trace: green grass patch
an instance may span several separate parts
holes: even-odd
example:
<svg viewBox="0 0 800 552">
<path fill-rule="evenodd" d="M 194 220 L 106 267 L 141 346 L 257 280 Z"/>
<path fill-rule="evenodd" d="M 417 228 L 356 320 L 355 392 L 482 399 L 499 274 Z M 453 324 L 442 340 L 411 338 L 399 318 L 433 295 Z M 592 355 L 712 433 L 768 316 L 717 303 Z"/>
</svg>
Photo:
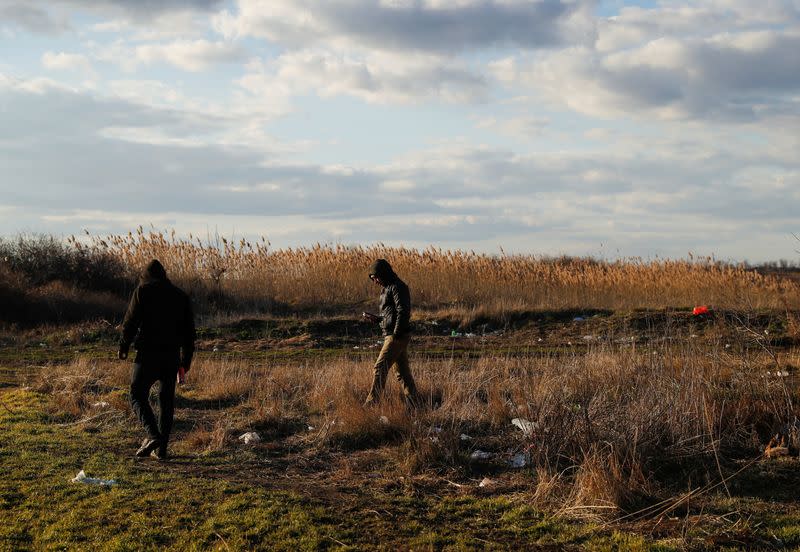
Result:
<svg viewBox="0 0 800 552">
<path fill-rule="evenodd" d="M 136 461 L 127 455 L 135 449 L 138 430 L 125 421 L 88 430 L 80 424 L 67 425 L 47 413 L 49 396 L 14 388 L 0 394 L 0 468 L 4 475 L 0 480 L 0 549 L 26 550 L 41 549 L 169 550 L 248 549 L 293 550 L 348 549 L 523 549 L 535 546 L 586 546 L 596 537 L 590 527 L 549 519 L 526 505 L 505 498 L 468 496 L 444 498 L 402 491 L 372 494 L 356 493 L 340 504 L 290 492 L 276 491 L 223 479 L 191 475 L 191 465 L 204 466 L 235 461 L 235 453 L 224 453 L 212 461 L 201 455 L 182 461 L 183 471 L 163 469 L 151 459 Z M 116 480 L 117 486 L 105 487 L 70 482 L 81 468 L 91 477 Z"/>
</svg>

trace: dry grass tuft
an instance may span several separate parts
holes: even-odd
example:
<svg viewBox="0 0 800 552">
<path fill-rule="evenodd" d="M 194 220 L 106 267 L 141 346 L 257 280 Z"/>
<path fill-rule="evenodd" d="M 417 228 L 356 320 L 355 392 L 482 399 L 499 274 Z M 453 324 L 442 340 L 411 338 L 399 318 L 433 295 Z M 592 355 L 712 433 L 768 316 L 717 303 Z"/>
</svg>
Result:
<svg viewBox="0 0 800 552">
<path fill-rule="evenodd" d="M 75 418 L 97 411 L 96 404 L 104 402 L 113 408 L 120 410 L 127 408 L 127 402 L 120 390 L 127 388 L 130 366 L 119 362 L 101 361 L 80 357 L 71 363 L 63 366 L 45 366 L 38 372 L 32 386 L 37 391 L 51 395 L 52 399 L 53 412 Z"/>
<path fill-rule="evenodd" d="M 233 442 L 235 432 L 233 423 L 229 417 L 224 416 L 211 423 L 198 426 L 191 430 L 183 439 L 181 444 L 183 448 L 204 453 L 213 453 L 222 451 Z"/>
</svg>

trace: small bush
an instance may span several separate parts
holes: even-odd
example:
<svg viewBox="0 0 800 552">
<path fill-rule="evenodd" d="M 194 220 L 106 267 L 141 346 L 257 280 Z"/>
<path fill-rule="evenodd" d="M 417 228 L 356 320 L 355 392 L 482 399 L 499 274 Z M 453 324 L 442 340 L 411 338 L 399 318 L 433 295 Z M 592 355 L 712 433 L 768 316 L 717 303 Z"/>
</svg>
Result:
<svg viewBox="0 0 800 552">
<path fill-rule="evenodd" d="M 0 238 L 0 264 L 13 273 L 24 275 L 30 285 L 35 287 L 57 281 L 74 285 L 80 288 L 96 291 L 105 291 L 123 294 L 131 288 L 131 280 L 124 266 L 112 255 L 97 248 L 81 246 L 77 241 L 66 242 L 61 241 L 50 235 L 23 235 L 11 240 Z"/>
</svg>

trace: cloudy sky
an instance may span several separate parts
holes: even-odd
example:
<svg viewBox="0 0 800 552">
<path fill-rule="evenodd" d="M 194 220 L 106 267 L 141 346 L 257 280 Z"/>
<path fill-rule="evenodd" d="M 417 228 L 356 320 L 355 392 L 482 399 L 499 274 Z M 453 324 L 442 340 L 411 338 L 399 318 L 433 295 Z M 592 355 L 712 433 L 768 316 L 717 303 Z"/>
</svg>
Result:
<svg viewBox="0 0 800 552">
<path fill-rule="evenodd" d="M 800 0 L 617 1 L 551 0 L 0 0 L 0 236 L 30 231 L 68 235 L 86 230 L 98 234 L 125 232 L 141 224 L 202 235 L 267 236 L 275 246 L 317 243 L 382 243 L 542 254 L 685 257 L 689 252 L 750 261 L 799 257 L 800 210 Z"/>
</svg>

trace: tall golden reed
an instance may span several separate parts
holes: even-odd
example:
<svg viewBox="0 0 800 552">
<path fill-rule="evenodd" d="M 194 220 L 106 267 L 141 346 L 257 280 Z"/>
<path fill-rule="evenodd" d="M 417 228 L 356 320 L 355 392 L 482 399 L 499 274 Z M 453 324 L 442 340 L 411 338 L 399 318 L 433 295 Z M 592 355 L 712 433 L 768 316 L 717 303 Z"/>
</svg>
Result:
<svg viewBox="0 0 800 552">
<path fill-rule="evenodd" d="M 574 309 L 619 309 L 684 307 L 705 303 L 720 308 L 800 308 L 800 285 L 789 280 L 764 275 L 740 265 L 734 265 L 707 258 L 602 261 L 588 258 L 553 258 L 531 255 L 491 255 L 429 247 L 423 250 L 379 244 L 368 246 L 321 245 L 274 250 L 264 237 L 255 243 L 242 239 L 235 242 L 222 237 L 204 241 L 191 235 L 187 238 L 139 228 L 133 233 L 92 238 L 90 246 L 115 256 L 133 275 L 153 257 L 163 261 L 172 278 L 198 295 L 216 293 L 244 307 L 260 308 L 276 303 L 302 308 L 357 305 L 374 301 L 375 292 L 366 277 L 367 268 L 375 258 L 387 258 L 412 289 L 416 306 L 428 309 L 451 309 L 471 312 L 473 317 L 525 310 Z M 87 247 L 72 239 L 76 247 Z"/>
</svg>

